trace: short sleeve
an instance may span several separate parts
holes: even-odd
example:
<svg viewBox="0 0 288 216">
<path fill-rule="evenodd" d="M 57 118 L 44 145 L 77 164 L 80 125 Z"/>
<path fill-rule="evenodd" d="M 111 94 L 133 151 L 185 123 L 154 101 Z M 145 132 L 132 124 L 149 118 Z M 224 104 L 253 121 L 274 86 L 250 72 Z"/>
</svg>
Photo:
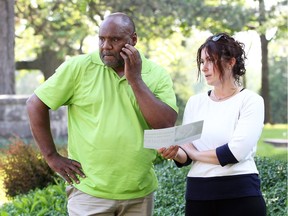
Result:
<svg viewBox="0 0 288 216">
<path fill-rule="evenodd" d="M 36 89 L 34 92 L 39 98 L 44 103 L 53 110 L 57 109 L 61 106 L 67 104 L 72 96 L 74 91 L 74 82 L 72 70 L 74 72 L 73 66 L 69 64 L 69 60 L 68 62 L 65 62 L 57 68 L 55 73 Z"/>
</svg>

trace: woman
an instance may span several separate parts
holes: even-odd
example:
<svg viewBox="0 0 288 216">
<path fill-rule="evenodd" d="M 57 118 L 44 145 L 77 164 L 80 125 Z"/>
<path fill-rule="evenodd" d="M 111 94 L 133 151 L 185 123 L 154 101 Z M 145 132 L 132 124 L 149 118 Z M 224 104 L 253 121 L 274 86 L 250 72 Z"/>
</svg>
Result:
<svg viewBox="0 0 288 216">
<path fill-rule="evenodd" d="M 266 206 L 260 190 L 260 181 L 258 175 L 258 171 L 253 158 L 256 152 L 256 146 L 262 131 L 264 119 L 264 103 L 262 97 L 253 92 L 242 87 L 239 78 L 245 74 L 245 57 L 244 44 L 237 41 L 226 33 L 222 33 L 209 37 L 206 41 L 197 51 L 198 79 L 202 71 L 208 85 L 213 86 L 212 90 L 191 97 L 187 103 L 184 113 L 183 124 L 187 124 L 195 121 L 204 120 L 201 138 L 188 144 L 159 149 L 159 154 L 168 159 L 173 159 L 178 167 L 192 164 L 187 177 L 185 216 L 191 216 L 245 216 L 266 216 Z"/>
</svg>

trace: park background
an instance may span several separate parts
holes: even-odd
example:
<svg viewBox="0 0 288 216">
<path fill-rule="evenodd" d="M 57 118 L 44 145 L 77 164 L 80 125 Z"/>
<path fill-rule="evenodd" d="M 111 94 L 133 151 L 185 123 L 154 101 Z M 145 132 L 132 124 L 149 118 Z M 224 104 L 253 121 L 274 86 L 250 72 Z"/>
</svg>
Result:
<svg viewBox="0 0 288 216">
<path fill-rule="evenodd" d="M 204 80 L 197 80 L 196 51 L 208 36 L 221 32 L 227 32 L 235 36 L 237 40 L 245 43 L 245 49 L 247 53 L 246 75 L 243 81 L 244 87 L 259 93 L 265 100 L 265 127 L 259 143 L 258 151 L 259 161 L 267 163 L 272 163 L 271 168 L 275 170 L 282 169 L 281 174 L 270 173 L 275 182 L 281 180 L 283 172 L 287 174 L 287 44 L 287 18 L 288 10 L 287 1 L 249 0 L 234 1 L 230 0 L 161 0 L 157 1 L 147 0 L 104 0 L 19 0 L 15 1 L 7 0 L 0 0 L 0 95 L 29 95 L 38 86 L 53 74 L 55 69 L 66 59 L 75 55 L 92 52 L 98 48 L 98 39 L 97 34 L 99 25 L 104 16 L 112 12 L 121 11 L 126 13 L 134 19 L 139 40 L 136 46 L 141 51 L 149 58 L 166 68 L 173 80 L 178 103 L 180 109 L 177 124 L 181 124 L 182 117 L 185 104 L 190 96 L 209 89 Z M 283 147 L 274 147 L 264 142 L 265 139 L 277 139 L 286 140 Z M 167 174 L 171 168 L 173 173 L 178 174 L 167 160 L 158 166 L 163 166 Z M 280 202 L 280 214 L 287 210 L 287 194 Z M 1 201 L 8 202 L 3 186 L 0 191 Z M 23 148 L 21 144 L 25 140 L 11 140 L 12 145 L 20 145 L 19 149 Z M 181 215 L 180 210 L 183 206 L 176 206 L 175 215 Z M 286 184 L 281 184 L 282 190 L 287 191 L 287 181 L 285 176 Z M 265 157 L 273 158 L 272 162 L 261 159 Z M 8 162 L 7 152 L 1 155 Z M 278 164 L 279 159 L 285 163 L 284 167 Z M 178 180 L 184 184 L 185 176 Z M 176 202 L 184 204 L 184 200 L 180 199 Z M 166 181 L 177 181 L 167 177 Z"/>
</svg>

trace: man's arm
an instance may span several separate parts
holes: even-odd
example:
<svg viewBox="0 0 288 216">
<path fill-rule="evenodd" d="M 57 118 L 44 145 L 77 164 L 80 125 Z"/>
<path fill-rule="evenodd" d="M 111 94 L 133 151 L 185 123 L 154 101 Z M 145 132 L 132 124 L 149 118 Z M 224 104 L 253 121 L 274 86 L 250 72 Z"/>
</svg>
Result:
<svg viewBox="0 0 288 216">
<path fill-rule="evenodd" d="M 76 175 L 77 174 L 83 177 L 85 177 L 84 173 L 81 170 L 81 164 L 76 161 L 66 158 L 62 156 L 57 152 L 55 144 L 52 135 L 50 127 L 49 107 L 44 104 L 34 93 L 26 102 L 28 115 L 29 117 L 31 130 L 34 137 L 35 141 L 39 147 L 41 152 L 49 166 L 56 172 L 60 174 L 67 182 L 72 184 L 74 180 L 78 184 L 79 180 Z"/>
<path fill-rule="evenodd" d="M 141 77 L 142 63 L 140 55 L 137 49 L 131 45 L 128 44 L 127 43 L 120 54 L 123 58 L 125 62 L 125 75 L 133 91 L 142 113 L 144 117 L 150 126 L 155 129 L 170 127 L 174 126 L 177 118 L 177 112 L 168 105 L 156 98 L 144 82 Z"/>
<path fill-rule="evenodd" d="M 151 127 L 155 129 L 171 127 L 174 126 L 177 118 L 177 112 L 169 106 L 163 102 L 156 98 L 143 81 L 144 80 L 139 80 L 136 82 L 130 83 L 138 103 L 141 111 L 146 120 Z"/>
</svg>

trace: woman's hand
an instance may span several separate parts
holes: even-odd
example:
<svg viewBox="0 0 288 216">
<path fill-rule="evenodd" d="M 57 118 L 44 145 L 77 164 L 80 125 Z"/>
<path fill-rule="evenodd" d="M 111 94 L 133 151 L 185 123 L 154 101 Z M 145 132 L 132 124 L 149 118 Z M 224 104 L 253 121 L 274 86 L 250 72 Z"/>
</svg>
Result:
<svg viewBox="0 0 288 216">
<path fill-rule="evenodd" d="M 177 155 L 179 147 L 180 146 L 175 145 L 177 146 L 171 146 L 168 148 L 163 147 L 163 148 L 158 149 L 158 153 L 163 157 L 166 159 L 174 159 Z"/>
</svg>

